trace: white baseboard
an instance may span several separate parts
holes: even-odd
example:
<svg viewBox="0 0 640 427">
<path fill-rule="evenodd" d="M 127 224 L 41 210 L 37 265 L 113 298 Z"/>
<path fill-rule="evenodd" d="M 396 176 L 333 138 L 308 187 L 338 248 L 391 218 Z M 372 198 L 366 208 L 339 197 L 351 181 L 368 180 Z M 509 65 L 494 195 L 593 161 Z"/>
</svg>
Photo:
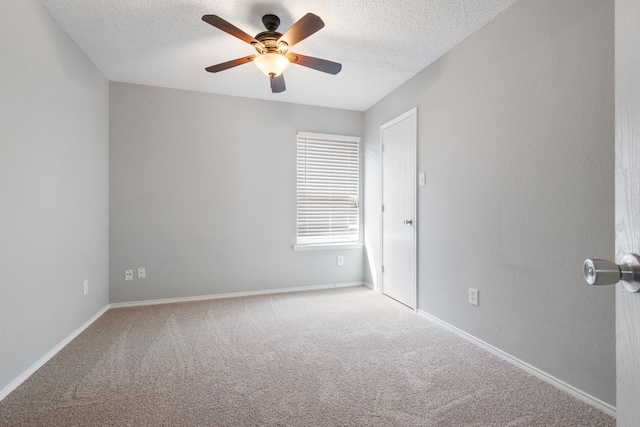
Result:
<svg viewBox="0 0 640 427">
<path fill-rule="evenodd" d="M 14 390 L 30 377 L 35 372 L 52 358 L 68 344 L 106 312 L 110 308 L 108 304 L 98 312 L 53 348 L 41 358 L 16 378 L 3 388 L 0 392 L 0 401 L 1 401 Z"/>
<path fill-rule="evenodd" d="M 369 286 L 363 282 L 350 282 L 346 283 L 329 284 L 305 286 L 301 287 L 284 288 L 255 291 L 238 292 L 187 297 L 169 298 L 163 299 L 136 301 L 109 304 L 111 308 L 135 307 L 139 306 L 165 304 L 181 302 L 187 302 L 227 298 L 242 297 L 273 294 L 293 292 L 308 291 L 346 287 Z"/>
<path fill-rule="evenodd" d="M 375 289 L 374 285 L 370 284 L 366 282 L 362 282 L 361 285 L 366 287 L 370 289 L 375 291 Z"/>
<path fill-rule="evenodd" d="M 495 347 L 421 310 L 417 310 L 418 314 L 450 331 L 472 343 L 488 351 L 498 357 L 520 368 L 546 382 L 566 392 L 588 404 L 616 418 L 616 407 L 604 402 L 537 368 Z"/>
</svg>

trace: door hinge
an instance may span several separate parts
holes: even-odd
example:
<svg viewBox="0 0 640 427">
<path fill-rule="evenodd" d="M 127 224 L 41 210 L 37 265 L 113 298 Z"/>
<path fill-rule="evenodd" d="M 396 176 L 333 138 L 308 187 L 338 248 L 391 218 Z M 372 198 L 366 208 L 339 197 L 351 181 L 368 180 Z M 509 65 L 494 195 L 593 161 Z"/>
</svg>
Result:
<svg viewBox="0 0 640 427">
<path fill-rule="evenodd" d="M 381 211 L 384 212 L 385 208 L 384 209 L 384 204 L 382 204 L 381 207 Z"/>
<path fill-rule="evenodd" d="M 384 273 L 385 267 L 384 269 L 384 265 L 382 265 L 381 268 L 381 272 Z"/>
<path fill-rule="evenodd" d="M 384 144 L 381 144 L 381 152 L 385 151 L 384 150 Z"/>
</svg>

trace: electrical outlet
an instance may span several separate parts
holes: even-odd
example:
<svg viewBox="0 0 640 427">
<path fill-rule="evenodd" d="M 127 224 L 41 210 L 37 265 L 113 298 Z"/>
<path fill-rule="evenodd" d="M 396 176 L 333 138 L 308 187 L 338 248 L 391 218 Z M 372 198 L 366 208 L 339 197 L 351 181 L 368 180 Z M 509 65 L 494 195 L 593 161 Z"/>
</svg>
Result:
<svg viewBox="0 0 640 427">
<path fill-rule="evenodd" d="M 83 295 L 87 295 L 89 290 L 88 291 L 88 287 L 89 283 L 88 280 L 84 280 L 83 283 Z"/>
<path fill-rule="evenodd" d="M 137 272 L 139 280 L 146 277 L 146 272 L 145 267 L 138 267 Z"/>
<path fill-rule="evenodd" d="M 336 257 L 336 265 L 339 266 L 344 266 L 344 256 L 340 255 Z"/>
<path fill-rule="evenodd" d="M 479 304 L 479 293 L 478 289 L 470 288 L 469 289 L 469 302 L 470 304 L 478 306 Z"/>
<path fill-rule="evenodd" d="M 125 270 L 125 280 L 128 281 L 133 280 L 133 270 Z"/>
</svg>

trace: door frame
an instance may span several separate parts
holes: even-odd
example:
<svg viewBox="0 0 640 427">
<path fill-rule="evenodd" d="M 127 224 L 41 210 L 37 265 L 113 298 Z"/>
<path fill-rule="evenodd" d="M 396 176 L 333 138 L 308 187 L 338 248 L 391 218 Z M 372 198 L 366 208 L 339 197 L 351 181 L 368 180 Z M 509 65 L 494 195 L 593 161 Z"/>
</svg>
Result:
<svg viewBox="0 0 640 427">
<path fill-rule="evenodd" d="M 624 253 L 640 253 L 640 231 L 637 226 L 640 215 L 637 211 L 638 197 L 638 184 L 640 184 L 640 167 L 637 163 L 637 159 L 640 154 L 640 131 L 635 124 L 640 118 L 640 93 L 638 73 L 640 69 L 640 57 L 638 53 L 640 30 L 637 25 L 640 21 L 640 4 L 635 0 L 615 0 L 615 9 L 615 176 L 615 240 L 616 261 L 620 262 Z M 637 363 L 640 353 L 640 301 L 640 295 L 627 292 L 622 286 L 616 285 L 616 406 L 617 426 L 622 427 L 636 426 L 640 417 L 640 408 L 637 403 L 640 396 L 640 368 Z"/>
<path fill-rule="evenodd" d="M 385 279 L 383 270 L 384 266 L 384 181 L 384 146 L 383 131 L 388 128 L 414 115 L 416 127 L 415 134 L 414 148 L 412 151 L 413 158 L 410 163 L 413 168 L 413 179 L 411 184 L 413 187 L 414 205 L 413 218 L 413 246 L 412 250 L 413 258 L 412 281 L 414 289 L 412 295 L 413 299 L 411 308 L 417 313 L 418 307 L 417 263 L 418 229 L 418 223 L 417 216 L 418 206 L 417 187 L 416 183 L 417 179 L 417 151 L 418 133 L 417 106 L 381 125 L 379 130 L 380 150 L 380 198 L 381 202 L 380 211 L 381 216 L 380 225 L 380 279 L 381 286 L 380 291 L 384 294 Z"/>
</svg>

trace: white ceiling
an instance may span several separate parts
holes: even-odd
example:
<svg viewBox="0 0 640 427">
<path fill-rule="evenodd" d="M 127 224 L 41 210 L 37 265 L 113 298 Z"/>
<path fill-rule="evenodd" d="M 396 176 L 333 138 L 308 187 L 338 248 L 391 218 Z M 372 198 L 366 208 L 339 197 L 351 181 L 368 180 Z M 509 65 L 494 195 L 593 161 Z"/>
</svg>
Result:
<svg viewBox="0 0 640 427">
<path fill-rule="evenodd" d="M 438 58 L 518 0 L 272 0 L 41 0 L 42 4 L 110 81 L 114 81 L 270 100 L 364 111 Z M 268 13 L 278 15 L 281 20 L 279 31 L 283 33 L 309 11 L 323 18 L 326 27 L 294 46 L 292 51 L 341 63 L 344 67 L 338 75 L 331 75 L 293 64 L 284 74 L 288 90 L 278 94 L 271 93 L 269 81 L 252 63 L 213 74 L 205 71 L 205 67 L 256 53 L 250 45 L 202 21 L 201 17 L 206 14 L 218 15 L 252 36 L 264 30 L 260 17 Z"/>
</svg>

